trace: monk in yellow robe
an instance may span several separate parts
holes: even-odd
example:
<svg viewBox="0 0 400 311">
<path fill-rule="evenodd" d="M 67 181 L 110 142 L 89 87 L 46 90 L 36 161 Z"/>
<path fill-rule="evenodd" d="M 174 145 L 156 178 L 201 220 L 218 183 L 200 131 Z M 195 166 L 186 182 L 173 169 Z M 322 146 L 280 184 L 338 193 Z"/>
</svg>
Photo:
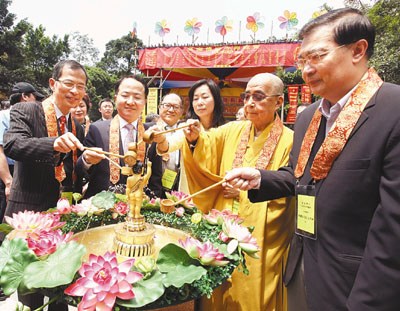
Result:
<svg viewBox="0 0 400 311">
<path fill-rule="evenodd" d="M 184 130 L 188 143 L 184 144 L 183 155 L 190 192 L 193 193 L 221 180 L 226 172 L 236 167 L 255 167 L 264 169 L 275 170 L 287 164 L 293 140 L 293 131 L 284 127 L 276 112 L 283 102 L 283 81 L 271 74 L 265 73 L 254 76 L 248 83 L 245 91 L 242 95 L 247 121 L 234 121 L 207 132 L 191 127 Z M 244 225 L 256 227 L 253 233 L 260 247 L 259 260 L 246 256 L 246 264 L 250 272 L 247 276 L 243 272 L 235 271 L 230 279 L 214 291 L 211 299 L 203 298 L 200 302 L 202 310 L 242 310 L 255 311 L 260 310 L 275 311 L 286 310 L 286 294 L 283 282 L 283 274 L 289 242 L 293 232 L 294 208 L 284 198 L 258 203 L 250 203 L 245 192 L 219 186 L 192 199 L 205 214 L 214 208 L 220 210 L 229 209 L 239 214 L 244 220 Z"/>
</svg>

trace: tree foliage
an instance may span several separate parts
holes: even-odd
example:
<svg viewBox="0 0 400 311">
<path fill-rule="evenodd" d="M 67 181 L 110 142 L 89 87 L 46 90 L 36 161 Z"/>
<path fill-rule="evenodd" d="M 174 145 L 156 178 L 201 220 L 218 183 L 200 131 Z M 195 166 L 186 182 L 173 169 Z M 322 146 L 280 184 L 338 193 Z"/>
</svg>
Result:
<svg viewBox="0 0 400 311">
<path fill-rule="evenodd" d="M 71 50 L 70 57 L 74 59 L 83 65 L 93 66 L 94 64 L 98 62 L 99 58 L 99 50 L 94 46 L 93 39 L 86 34 L 82 34 L 78 32 L 73 32 L 69 37 L 69 43 Z"/>
<path fill-rule="evenodd" d="M 85 66 L 89 79 L 88 83 L 87 92 L 90 98 L 92 103 L 92 107 L 89 112 L 89 116 L 91 120 L 97 120 L 102 116 L 98 110 L 98 104 L 101 99 L 108 98 L 113 98 L 113 87 L 117 81 L 117 77 L 113 75 L 108 74 L 104 69 L 98 67 L 92 66 Z"/>
<path fill-rule="evenodd" d="M 135 68 L 137 61 L 136 49 L 142 46 L 143 44 L 141 40 L 134 37 L 133 39 L 129 33 L 121 38 L 109 41 L 106 45 L 106 50 L 103 57 L 98 65 L 98 66 L 102 68 L 108 72 L 113 74 L 118 77 L 135 73 Z"/>
<path fill-rule="evenodd" d="M 376 27 L 376 37 L 375 52 L 373 58 L 371 59 L 371 63 L 377 70 L 380 75 L 386 82 L 390 82 L 400 84 L 400 42 L 398 33 L 400 28 L 400 0 L 380 0 L 368 11 L 368 15 L 372 22 Z"/>
<path fill-rule="evenodd" d="M 59 60 L 67 57 L 69 53 L 68 38 L 66 35 L 60 40 L 57 36 L 49 37 L 45 35 L 45 28 L 42 26 L 35 28 L 25 20 L 22 20 L 14 26 L 16 16 L 8 11 L 8 7 L 11 3 L 11 0 L 0 0 L 0 91 L 3 98 L 7 96 L 13 84 L 20 81 L 27 81 L 41 89 L 47 88 L 52 69 Z"/>
</svg>

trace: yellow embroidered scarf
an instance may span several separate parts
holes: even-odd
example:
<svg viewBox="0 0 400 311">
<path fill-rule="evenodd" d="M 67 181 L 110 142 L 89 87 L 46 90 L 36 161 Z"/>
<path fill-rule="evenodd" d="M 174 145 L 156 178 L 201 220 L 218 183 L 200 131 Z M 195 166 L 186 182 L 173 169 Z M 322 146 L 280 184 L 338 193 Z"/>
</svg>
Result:
<svg viewBox="0 0 400 311">
<path fill-rule="evenodd" d="M 265 169 L 269 163 L 281 136 L 283 129 L 283 124 L 280 119 L 278 115 L 276 115 L 274 122 L 266 140 L 264 144 L 263 149 L 260 156 L 257 161 L 255 167 L 259 169 Z M 235 168 L 243 166 L 243 161 L 249 141 L 250 137 L 250 131 L 252 127 L 252 123 L 249 123 L 245 130 L 244 130 L 239 144 L 236 151 L 235 156 L 232 167 Z"/>
<path fill-rule="evenodd" d="M 57 119 L 54 105 L 51 96 L 42 102 L 43 109 L 44 109 L 46 125 L 47 129 L 48 137 L 58 137 Z M 60 183 L 64 180 L 66 176 L 62 160 L 59 166 L 55 166 L 55 177 Z M 74 169 L 77 159 L 77 150 L 73 150 L 73 167 Z M 71 119 L 72 128 L 72 132 L 76 137 L 76 131 L 75 122 Z M 73 181 L 77 180 L 73 171 Z"/>
<path fill-rule="evenodd" d="M 339 155 L 343 149 L 363 110 L 372 97 L 380 87 L 383 82 L 372 67 L 365 74 L 343 108 L 317 153 L 314 159 L 310 172 L 312 177 L 316 180 L 320 180 L 326 178 L 335 160 Z M 300 178 L 304 173 L 320 124 L 322 115 L 318 108 L 314 114 L 303 140 L 294 174 L 296 178 Z"/>
<path fill-rule="evenodd" d="M 120 138 L 119 140 L 120 134 L 120 126 L 119 117 L 120 116 L 116 115 L 111 122 L 110 128 L 109 151 L 115 154 L 119 154 L 120 146 Z M 137 153 L 137 161 L 144 163 L 145 153 L 145 143 L 143 140 L 144 127 L 141 120 L 139 118 L 137 126 L 137 136 L 138 140 Z M 110 182 L 115 185 L 119 181 L 120 177 L 120 169 L 110 161 L 109 167 L 110 169 Z M 110 159 L 119 164 L 120 159 L 115 156 L 110 156 Z"/>
</svg>

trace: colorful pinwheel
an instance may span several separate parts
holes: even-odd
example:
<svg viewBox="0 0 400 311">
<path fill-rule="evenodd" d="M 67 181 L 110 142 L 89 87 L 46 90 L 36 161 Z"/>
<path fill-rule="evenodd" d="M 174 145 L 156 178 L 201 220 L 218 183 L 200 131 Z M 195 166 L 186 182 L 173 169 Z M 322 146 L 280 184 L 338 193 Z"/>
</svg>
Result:
<svg viewBox="0 0 400 311">
<path fill-rule="evenodd" d="M 168 28 L 167 21 L 164 19 L 159 22 L 156 23 L 155 28 L 155 33 L 159 35 L 159 36 L 163 38 L 165 35 L 166 34 L 170 32 L 170 28 Z"/>
<path fill-rule="evenodd" d="M 260 16 L 260 13 L 256 12 L 251 16 L 249 16 L 248 15 L 247 20 L 246 28 L 252 31 L 253 32 L 253 36 L 251 36 L 253 40 L 254 42 L 255 40 L 255 35 L 256 33 L 259 29 L 264 27 L 264 23 L 261 21 L 265 18 Z"/>
<path fill-rule="evenodd" d="M 191 19 L 190 21 L 190 19 L 185 22 L 185 24 L 184 31 L 190 36 L 192 36 L 192 42 L 193 44 L 196 40 L 194 36 L 200 32 L 200 28 L 202 25 L 202 23 L 195 18 Z"/>
<path fill-rule="evenodd" d="M 221 19 L 216 21 L 215 24 L 216 26 L 215 31 L 220 34 L 221 34 L 223 38 L 223 42 L 224 42 L 224 38 L 227 33 L 227 32 L 231 32 L 233 29 L 233 25 L 232 27 L 233 22 L 232 20 L 228 20 L 226 16 L 225 16 Z"/>
<path fill-rule="evenodd" d="M 134 21 L 131 33 L 131 38 L 133 39 L 137 34 L 137 23 L 135 22 Z"/>
<path fill-rule="evenodd" d="M 283 16 L 279 16 L 278 19 L 281 22 L 280 27 L 282 29 L 286 29 L 287 31 L 292 29 L 298 24 L 297 13 L 293 12 L 291 13 L 287 10 L 285 10 Z"/>
</svg>

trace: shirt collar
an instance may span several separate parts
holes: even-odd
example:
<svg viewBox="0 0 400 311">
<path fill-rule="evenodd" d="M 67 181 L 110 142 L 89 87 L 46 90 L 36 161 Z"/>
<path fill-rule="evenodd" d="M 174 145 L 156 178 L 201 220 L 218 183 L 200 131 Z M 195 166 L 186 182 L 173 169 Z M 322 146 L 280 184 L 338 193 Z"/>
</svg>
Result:
<svg viewBox="0 0 400 311">
<path fill-rule="evenodd" d="M 57 120 L 62 116 L 64 115 L 58 107 L 58 106 L 54 104 L 54 106 L 56 114 Z M 67 115 L 65 115 L 67 123 L 68 123 L 70 114 L 69 112 Z"/>
<path fill-rule="evenodd" d="M 127 123 L 128 125 L 128 122 L 120 116 L 118 115 L 120 122 L 120 129 L 122 129 Z M 137 129 L 138 120 L 136 120 L 130 123 L 134 126 L 134 129 Z"/>
<path fill-rule="evenodd" d="M 336 103 L 332 105 L 327 99 L 323 98 L 321 102 L 320 103 L 318 108 L 323 115 L 328 118 L 330 115 L 330 109 L 337 104 L 339 105 L 340 109 L 341 110 L 344 106 L 350 97 L 352 93 L 357 86 L 357 85 L 353 88 Z"/>
</svg>

